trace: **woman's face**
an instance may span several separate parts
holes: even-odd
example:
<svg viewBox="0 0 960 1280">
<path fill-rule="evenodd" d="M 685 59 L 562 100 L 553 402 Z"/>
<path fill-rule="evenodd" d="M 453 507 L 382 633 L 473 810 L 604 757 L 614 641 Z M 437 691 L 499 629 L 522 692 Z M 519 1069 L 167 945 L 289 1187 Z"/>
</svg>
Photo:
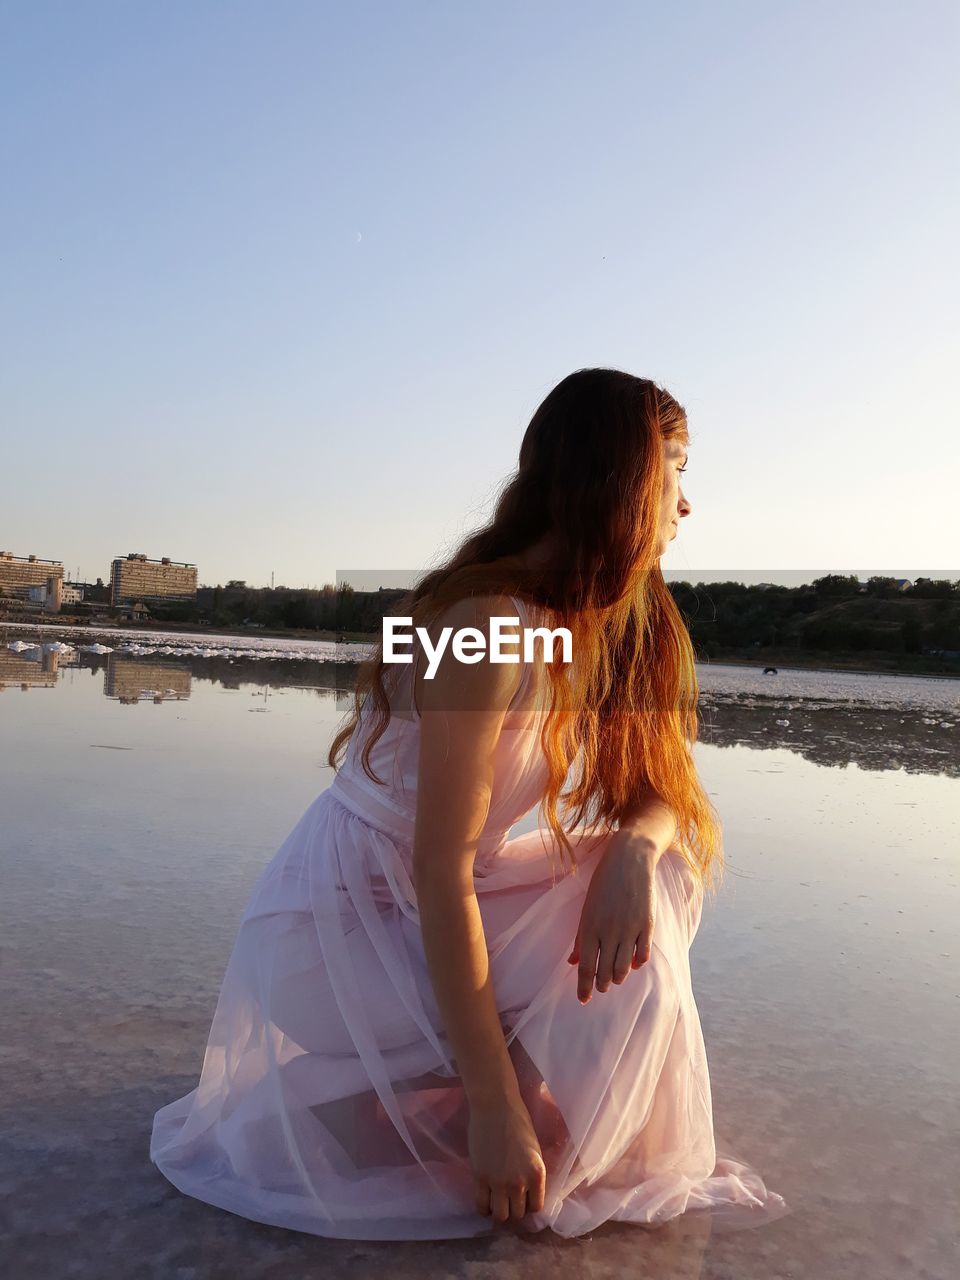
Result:
<svg viewBox="0 0 960 1280">
<path fill-rule="evenodd" d="M 664 472 L 660 516 L 660 555 L 664 554 L 677 532 L 680 519 L 690 514 L 691 506 L 683 494 L 680 485 L 680 471 L 685 468 L 687 456 L 686 446 L 678 440 L 664 439 L 663 444 Z"/>
</svg>

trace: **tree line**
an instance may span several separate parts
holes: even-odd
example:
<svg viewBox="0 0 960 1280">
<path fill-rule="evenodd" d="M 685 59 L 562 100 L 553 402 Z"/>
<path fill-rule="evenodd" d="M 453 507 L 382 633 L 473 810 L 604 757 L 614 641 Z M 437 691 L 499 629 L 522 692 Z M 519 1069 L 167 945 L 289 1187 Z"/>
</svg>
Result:
<svg viewBox="0 0 960 1280">
<path fill-rule="evenodd" d="M 733 581 L 714 583 L 669 582 L 668 586 L 690 630 L 699 657 L 714 658 L 735 650 L 759 650 L 904 654 L 940 653 L 960 655 L 960 580 L 919 578 L 908 586 L 893 577 L 872 576 L 863 584 L 854 576 L 830 574 L 802 586 L 748 585 Z M 150 615 L 157 621 L 205 622 L 216 627 L 235 626 L 374 637 L 380 635 L 382 620 L 405 594 L 402 590 L 356 591 L 347 584 L 327 584 L 317 589 L 251 587 L 238 579 L 223 585 L 199 588 L 196 603 L 150 602 Z"/>
</svg>

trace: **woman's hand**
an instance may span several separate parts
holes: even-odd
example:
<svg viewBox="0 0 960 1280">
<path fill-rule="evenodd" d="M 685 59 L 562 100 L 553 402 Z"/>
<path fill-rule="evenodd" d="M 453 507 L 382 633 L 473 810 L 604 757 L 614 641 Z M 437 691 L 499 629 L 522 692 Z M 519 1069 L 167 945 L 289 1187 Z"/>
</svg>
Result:
<svg viewBox="0 0 960 1280">
<path fill-rule="evenodd" d="M 583 1003 L 589 1002 L 595 978 L 598 992 L 606 992 L 611 982 L 621 984 L 630 971 L 640 967 L 649 957 L 656 917 L 655 869 L 658 858 L 658 845 L 648 837 L 622 827 L 613 834 L 593 873 L 582 910 L 576 941 L 567 962 L 578 965 L 578 999 Z"/>
<path fill-rule="evenodd" d="M 468 1133 L 469 1156 L 474 1175 L 477 1212 L 502 1222 L 523 1217 L 526 1212 L 539 1212 L 544 1206 L 546 1172 L 541 1150 L 530 1115 L 522 1100 L 518 1096 L 486 1105 L 471 1104 Z"/>
</svg>

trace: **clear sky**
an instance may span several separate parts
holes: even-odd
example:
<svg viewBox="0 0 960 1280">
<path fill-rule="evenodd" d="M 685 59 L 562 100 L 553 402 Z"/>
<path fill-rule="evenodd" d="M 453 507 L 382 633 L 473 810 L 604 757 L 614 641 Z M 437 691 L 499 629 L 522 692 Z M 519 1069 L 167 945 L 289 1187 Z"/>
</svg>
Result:
<svg viewBox="0 0 960 1280">
<path fill-rule="evenodd" d="M 610 364 L 663 382 L 688 410 L 692 439 L 685 491 L 693 507 L 662 564 L 681 573 L 798 570 L 960 574 L 957 270 L 960 12 L 953 0 L 709 3 L 384 3 L 31 1 L 0 13 L 2 332 L 0 549 L 58 560 L 91 581 L 129 550 L 196 563 L 200 581 L 316 586 L 347 569 L 427 569 L 484 520 L 515 463 L 524 426 L 547 391 L 575 367 Z"/>
</svg>

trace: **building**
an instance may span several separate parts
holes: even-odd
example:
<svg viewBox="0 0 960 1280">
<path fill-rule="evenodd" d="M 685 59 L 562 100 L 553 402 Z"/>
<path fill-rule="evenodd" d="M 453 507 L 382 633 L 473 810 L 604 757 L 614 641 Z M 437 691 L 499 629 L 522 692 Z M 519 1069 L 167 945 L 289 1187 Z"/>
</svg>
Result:
<svg viewBox="0 0 960 1280">
<path fill-rule="evenodd" d="M 117 617 L 126 618 L 132 621 L 145 620 L 150 618 L 150 610 L 142 600 L 127 604 L 123 604 L 116 606 Z"/>
<path fill-rule="evenodd" d="M 195 565 L 171 561 L 169 557 L 150 561 L 144 554 L 130 553 L 125 557 L 112 560 L 110 600 L 112 606 L 137 602 L 160 601 L 197 601 L 197 570 Z"/>
<path fill-rule="evenodd" d="M 911 589 L 914 583 L 909 579 L 903 578 L 889 579 L 894 589 L 902 592 Z M 866 593 L 869 589 L 869 582 L 858 579 L 858 589 L 860 593 Z"/>
<path fill-rule="evenodd" d="M 34 589 L 43 588 L 39 600 L 47 612 L 59 612 L 62 601 L 64 571 L 62 562 L 42 559 L 33 554 L 23 558 L 6 551 L 0 551 L 0 591 L 6 596 L 26 601 L 35 600 Z"/>
<path fill-rule="evenodd" d="M 29 587 L 27 598 L 33 603 L 45 606 L 55 588 L 50 585 L 55 581 L 52 576 L 45 584 Z M 61 586 L 61 607 L 70 604 L 80 604 L 83 600 L 83 591 L 71 583 L 63 582 Z"/>
</svg>

